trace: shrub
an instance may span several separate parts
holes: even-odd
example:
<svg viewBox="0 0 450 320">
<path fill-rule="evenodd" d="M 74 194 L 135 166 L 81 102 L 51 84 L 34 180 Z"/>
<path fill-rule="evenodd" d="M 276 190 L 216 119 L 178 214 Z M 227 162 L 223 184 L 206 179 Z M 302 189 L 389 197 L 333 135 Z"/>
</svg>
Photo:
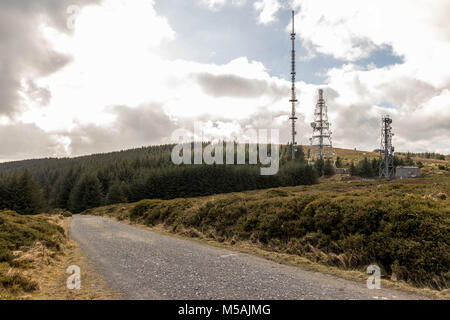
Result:
<svg viewBox="0 0 450 320">
<path fill-rule="evenodd" d="M 38 242 L 50 249 L 56 251 L 60 250 L 60 245 L 65 236 L 64 231 L 61 227 L 49 222 L 46 218 L 37 216 L 23 216 L 11 211 L 0 211 L 0 292 L 3 288 L 8 292 L 15 292 L 22 291 L 29 292 L 37 289 L 38 284 L 24 276 L 19 272 L 14 271 L 11 267 L 16 266 L 17 261 L 14 261 L 13 251 L 20 250 L 25 250 Z"/>
<path fill-rule="evenodd" d="M 61 238 L 64 237 L 64 231 L 61 227 L 51 223 L 41 217 L 22 216 L 12 211 L 0 211 L 0 217 L 2 222 L 0 225 L 0 262 L 11 262 L 13 257 L 12 252 L 21 248 L 21 247 L 33 245 L 36 241 L 40 241 L 48 248 L 59 250 Z"/>
</svg>

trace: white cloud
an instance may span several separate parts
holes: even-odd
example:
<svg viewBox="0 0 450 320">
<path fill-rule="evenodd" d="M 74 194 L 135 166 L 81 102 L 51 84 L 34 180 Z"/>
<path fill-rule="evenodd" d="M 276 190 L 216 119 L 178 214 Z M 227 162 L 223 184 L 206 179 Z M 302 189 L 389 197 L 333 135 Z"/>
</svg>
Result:
<svg viewBox="0 0 450 320">
<path fill-rule="evenodd" d="M 337 58 L 344 59 L 350 61 L 368 56 L 375 48 L 385 45 L 391 45 L 395 53 L 410 59 L 422 59 L 427 56 L 440 54 L 423 48 L 436 49 L 438 45 L 448 44 L 448 39 L 450 32 L 445 22 L 444 13 L 450 11 L 450 3 L 445 0 L 435 0 L 431 6 L 430 1 L 422 0 L 409 1 L 405 0 L 390 1 L 386 0 L 381 0 L 374 2 L 365 2 L 357 0 L 329 1 L 325 0 L 294 0 L 294 4 L 299 10 L 297 17 L 297 30 L 302 39 L 311 43 L 319 52 L 332 55 Z M 416 50 L 419 46 L 423 50 Z"/>
<path fill-rule="evenodd" d="M 200 0 L 200 3 L 206 6 L 210 9 L 213 10 L 217 10 L 226 4 L 227 0 Z"/>
<path fill-rule="evenodd" d="M 254 4 L 254 8 L 259 11 L 261 11 L 259 15 L 258 22 L 262 24 L 268 24 L 276 20 L 276 16 L 277 12 L 281 9 L 281 5 L 278 0 L 259 0 L 261 1 L 256 1 Z"/>
<path fill-rule="evenodd" d="M 276 20 L 276 15 L 282 7 L 280 0 L 259 0 L 253 2 L 253 8 L 259 13 L 258 18 L 258 23 L 266 25 Z M 247 3 L 247 0 L 200 0 L 200 4 L 208 8 L 213 11 L 218 11 L 226 5 L 236 6 L 238 7 L 242 6 Z"/>
<path fill-rule="evenodd" d="M 230 4 L 234 6 L 241 6 L 245 4 L 247 0 L 200 0 L 200 4 L 205 6 L 209 8 L 210 10 L 215 11 L 219 10 L 224 6 L 227 4 Z"/>
</svg>

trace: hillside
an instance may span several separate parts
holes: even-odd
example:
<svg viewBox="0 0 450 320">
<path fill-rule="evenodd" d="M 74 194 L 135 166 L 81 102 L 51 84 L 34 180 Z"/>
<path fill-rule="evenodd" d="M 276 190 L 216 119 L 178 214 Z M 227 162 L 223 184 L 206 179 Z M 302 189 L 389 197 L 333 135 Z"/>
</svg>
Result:
<svg viewBox="0 0 450 320">
<path fill-rule="evenodd" d="M 0 300 L 20 299 L 55 300 L 82 299 L 86 300 L 99 299 L 115 299 L 121 296 L 117 293 L 112 291 L 104 281 L 90 265 L 79 248 L 78 244 L 67 237 L 68 231 L 72 218 L 69 212 L 55 211 L 49 213 L 30 216 L 20 215 L 12 211 L 0 211 Z M 72 265 L 78 265 L 81 270 L 82 285 L 80 290 L 67 290 L 67 268 Z"/>
<path fill-rule="evenodd" d="M 333 174 L 323 166 L 309 166 L 304 160 L 309 147 L 299 148 L 297 161 L 290 160 L 290 147 L 283 145 L 280 149 L 280 169 L 276 175 L 262 177 L 259 165 L 174 165 L 171 160 L 172 145 L 163 145 L 74 158 L 27 160 L 0 164 L 0 207 L 26 214 L 41 212 L 54 208 L 60 208 L 74 212 L 78 212 L 101 205 L 136 201 L 153 198 L 164 199 L 203 196 L 222 193 L 278 187 L 315 184 L 319 176 Z M 350 166 L 353 162 L 356 168 L 352 173 L 367 178 L 375 177 L 378 171 L 377 153 L 342 149 L 335 149 L 341 166 Z M 425 173 L 445 172 L 449 167 L 445 161 L 432 159 L 414 160 L 408 155 L 396 157 L 396 164 L 409 164 L 420 163 Z M 247 144 L 246 149 L 247 160 L 249 156 Z"/>
<path fill-rule="evenodd" d="M 90 167 L 91 166 L 106 166 L 119 161 L 132 162 L 138 159 L 144 162 L 147 168 L 157 168 L 173 166 L 170 160 L 170 155 L 173 145 L 161 145 L 159 146 L 151 146 L 100 154 L 96 154 L 71 158 L 52 158 L 34 159 L 0 163 L 0 174 L 6 174 L 15 171 L 29 170 L 38 176 L 44 171 L 63 171 L 68 168 L 76 166 Z M 352 161 L 356 163 L 362 160 L 366 157 L 370 160 L 380 157 L 378 152 L 357 150 L 351 149 L 335 148 L 336 156 L 341 158 L 344 165 L 348 166 Z M 417 156 L 413 154 L 412 159 L 415 161 L 420 161 L 431 164 L 446 164 L 450 159 L 450 155 L 440 155 L 445 159 L 428 158 L 421 154 Z M 283 157 L 286 153 L 287 146 L 281 145 L 281 161 L 283 161 Z M 304 154 L 308 154 L 309 146 L 301 146 Z M 407 153 L 397 153 L 398 157 L 405 158 Z"/>
<path fill-rule="evenodd" d="M 396 281 L 404 281 L 418 287 L 428 287 L 438 289 L 448 289 L 450 282 L 449 274 L 450 228 L 450 173 L 438 176 L 398 181 L 356 181 L 338 182 L 324 181 L 317 185 L 282 188 L 216 195 L 207 197 L 167 200 L 145 200 L 132 204 L 122 204 L 86 210 L 83 214 L 105 216 L 153 227 L 162 225 L 168 232 L 235 245 L 240 242 L 267 251 L 303 257 L 312 262 L 348 270 L 362 270 L 373 262 L 382 267 L 384 278 Z"/>
<path fill-rule="evenodd" d="M 27 216 L 22 216 L 10 211 L 0 211 L 0 299 L 11 298 L 21 294 L 34 292 L 40 288 L 35 276 L 33 276 L 31 270 L 37 270 L 42 271 L 44 265 L 48 265 L 52 263 L 55 257 L 62 254 L 62 248 L 66 242 L 65 230 L 58 224 L 59 220 L 58 217 L 40 216 L 33 217 Z"/>
</svg>

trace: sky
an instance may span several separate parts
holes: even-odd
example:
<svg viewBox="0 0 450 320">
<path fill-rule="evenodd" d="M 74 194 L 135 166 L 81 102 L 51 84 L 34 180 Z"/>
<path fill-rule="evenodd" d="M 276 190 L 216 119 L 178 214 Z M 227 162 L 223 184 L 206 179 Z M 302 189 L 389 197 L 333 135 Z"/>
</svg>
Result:
<svg viewBox="0 0 450 320">
<path fill-rule="evenodd" d="M 195 122 L 201 121 L 204 131 L 240 140 L 245 138 L 246 129 L 280 129 L 280 143 L 289 142 L 290 84 L 290 12 L 295 9 L 298 112 L 297 141 L 306 146 L 312 133 L 311 124 L 319 87 L 325 90 L 334 147 L 367 150 L 379 148 L 381 115 L 389 114 L 393 119 L 394 145 L 398 151 L 450 153 L 450 26 L 447 20 L 450 13 L 450 0 L 384 0 L 372 1 L 350 0 L 93 0 L 2 0 L 0 4 L 0 162 L 32 158 L 76 156 L 171 142 L 171 134 L 180 127 L 192 131 Z"/>
</svg>

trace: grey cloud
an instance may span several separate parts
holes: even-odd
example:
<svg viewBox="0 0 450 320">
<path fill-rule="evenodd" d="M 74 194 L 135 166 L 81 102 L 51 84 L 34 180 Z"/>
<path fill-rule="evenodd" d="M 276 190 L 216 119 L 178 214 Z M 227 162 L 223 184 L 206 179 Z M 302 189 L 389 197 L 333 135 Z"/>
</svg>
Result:
<svg viewBox="0 0 450 320">
<path fill-rule="evenodd" d="M 412 114 L 398 119 L 396 131 L 405 141 L 413 142 L 416 141 L 429 141 L 433 139 L 440 139 L 442 144 L 450 142 L 450 112 L 444 110 L 442 113 L 434 115 L 422 116 L 419 114 Z"/>
<path fill-rule="evenodd" d="M 432 151 L 449 152 L 448 145 L 448 141 L 450 141 L 450 113 L 445 111 L 438 115 L 421 116 L 419 112 L 413 112 L 406 114 L 398 114 L 395 112 L 373 112 L 373 105 L 361 104 L 359 105 L 352 105 L 348 107 L 336 106 L 338 110 L 337 116 L 332 123 L 333 139 L 335 145 L 340 147 L 349 148 L 357 148 L 363 150 L 372 150 L 379 147 L 380 141 L 381 119 L 382 113 L 390 114 L 393 120 L 393 130 L 394 134 L 393 143 L 397 151 Z"/>
<path fill-rule="evenodd" d="M 41 104 L 42 105 L 48 105 L 50 101 L 52 96 L 50 91 L 48 88 L 40 87 L 33 81 L 30 79 L 27 83 L 28 88 L 27 88 L 26 92 L 28 96 L 29 97 L 33 100 Z"/>
<path fill-rule="evenodd" d="M 66 11 L 69 5 L 77 5 L 81 6 L 91 3 L 99 2 L 101 0 L 38 0 L 8 0 L 0 2 L 0 114 L 12 117 L 21 110 L 22 102 L 18 93 L 22 89 L 20 81 L 25 80 L 33 85 L 34 80 L 57 71 L 71 61 L 71 57 L 57 52 L 48 44 L 39 32 L 39 25 L 43 18 L 50 25 L 64 32 L 71 32 L 66 26 L 68 15 Z M 24 94 L 31 93 L 30 98 L 35 99 L 36 90 Z M 39 96 L 46 93 L 41 87 Z M 48 93 L 44 103 L 51 97 Z"/>
<path fill-rule="evenodd" d="M 62 30 L 66 29 L 67 11 L 68 6 L 75 5 L 81 7 L 90 4 L 99 3 L 103 0 L 38 0 L 40 1 L 32 0 L 4 0 L 0 5 L 0 6 L 5 13 L 6 11 L 16 16 L 21 15 L 31 17 L 44 14 L 49 23 Z"/>
<path fill-rule="evenodd" d="M 216 97 L 226 97 L 249 98 L 254 98 L 263 95 L 269 95 L 274 97 L 274 99 L 279 99 L 286 96 L 289 88 L 276 85 L 275 83 L 271 83 L 263 80 L 250 79 L 230 74 L 231 75 L 214 75 L 207 73 L 199 73 L 193 75 L 194 78 L 206 94 Z"/>
<path fill-rule="evenodd" d="M 395 83 L 385 83 L 376 88 L 382 91 L 384 95 L 386 100 L 390 102 L 395 106 L 400 106 L 404 105 L 409 106 L 414 110 L 422 104 L 438 94 L 438 89 L 434 87 L 430 84 L 420 80 L 412 78 L 406 77 L 401 77 L 403 78 L 396 79 Z"/>
<path fill-rule="evenodd" d="M 32 158 L 51 157 L 64 155 L 64 151 L 58 140 L 56 135 L 51 134 L 44 131 L 33 124 L 17 123 L 0 126 L 0 135 L 3 139 L 0 139 L 0 161 L 7 161 L 27 159 Z"/>
<path fill-rule="evenodd" d="M 332 123 L 332 136 L 336 146 L 343 146 L 349 148 L 355 148 L 365 150 L 371 150 L 377 148 L 379 143 L 380 127 L 380 117 L 376 116 L 371 113 L 372 105 L 362 104 L 360 105 L 352 105 L 348 107 L 338 106 L 334 106 L 338 111 L 337 116 Z"/>
<path fill-rule="evenodd" d="M 104 126 L 91 124 L 87 125 L 79 125 L 72 131 L 68 133 L 61 132 L 60 135 L 65 135 L 71 139 L 70 149 L 72 155 L 82 155 L 86 154 L 106 152 L 137 147 L 154 144 L 159 144 L 165 141 L 167 142 L 172 133 L 177 127 L 175 121 L 165 114 L 161 105 L 155 104 L 150 104 L 132 108 L 125 106 L 115 106 L 111 111 L 117 116 L 116 121 L 110 125 Z"/>
</svg>

